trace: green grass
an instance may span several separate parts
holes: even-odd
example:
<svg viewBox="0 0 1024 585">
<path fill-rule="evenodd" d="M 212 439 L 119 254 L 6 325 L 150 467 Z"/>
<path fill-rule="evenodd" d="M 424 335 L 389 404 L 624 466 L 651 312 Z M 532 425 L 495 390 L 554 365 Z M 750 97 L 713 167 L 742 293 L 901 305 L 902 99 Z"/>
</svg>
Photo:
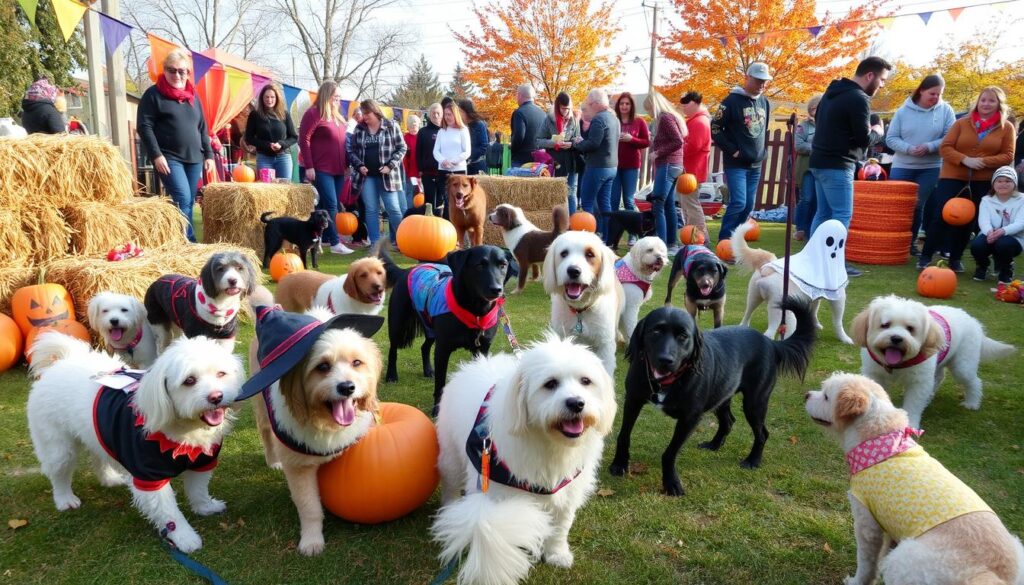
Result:
<svg viewBox="0 0 1024 585">
<path fill-rule="evenodd" d="M 714 417 L 707 417 L 678 457 L 678 468 L 688 495 L 674 500 L 660 495 L 659 460 L 674 423 L 651 408 L 642 413 L 633 437 L 633 477 L 613 478 L 605 470 L 619 425 L 609 438 L 599 482 L 613 494 L 592 499 L 580 512 L 569 536 L 577 561 L 570 571 L 539 565 L 531 572 L 530 583 L 556 584 L 635 583 L 716 584 L 836 584 L 856 567 L 855 546 L 846 496 L 846 470 L 840 449 L 806 418 L 802 395 L 835 370 L 859 371 L 859 352 L 838 342 L 826 324 L 806 380 L 781 379 L 772 397 L 768 425 L 771 434 L 760 470 L 744 471 L 737 464 L 747 454 L 753 437 L 741 418 L 722 450 L 714 454 L 695 447 L 713 434 Z M 266 468 L 248 407 L 225 446 L 210 490 L 228 503 L 228 512 L 219 517 L 196 518 L 178 498 L 205 542 L 196 557 L 232 583 L 427 583 L 438 573 L 437 548 L 428 538 L 430 519 L 439 504 L 437 494 L 414 514 L 384 526 L 357 526 L 329 516 L 325 523 L 326 551 L 317 559 L 297 555 L 298 520 L 282 475 Z M 154 532 L 131 507 L 127 490 L 101 488 L 86 464 L 81 466 L 74 483 L 84 507 L 59 515 L 53 507 L 49 484 L 39 473 L 26 428 L 25 405 L 29 384 L 23 367 L 0 375 L 0 505 L 5 519 L 25 518 L 30 524 L 17 530 L 0 527 L 0 581 L 14 583 L 197 582 L 161 550 Z M 1024 533 L 1024 458 L 1021 453 L 1024 367 L 1018 357 L 981 366 L 986 393 L 980 412 L 959 408 L 960 392 L 949 376 L 924 417 L 924 447 L 983 496 L 1015 534 Z M 982 320 L 992 337 L 1020 345 L 1021 308 L 992 300 L 988 284 L 975 283 L 962 275 L 953 303 Z M 889 293 L 915 297 L 916 272 L 910 267 L 866 267 L 866 274 L 848 285 L 847 321 L 874 296 Z M 400 352 L 400 383 L 380 387 L 383 400 L 405 402 L 427 410 L 431 403 L 431 382 L 421 377 L 417 348 Z M 523 341 L 537 338 L 549 319 L 549 301 L 535 282 L 522 295 L 510 297 L 507 307 L 517 334 Z M 742 314 L 748 274 L 731 271 L 726 323 L 737 323 Z M 781 225 L 763 225 L 761 246 L 780 252 L 784 235 Z M 327 254 L 321 269 L 338 275 L 356 255 L 342 257 Z M 243 327 L 237 351 L 248 346 L 253 328 Z M 667 269 L 655 286 L 655 300 L 664 295 Z M 618 375 L 620 401 L 626 365 L 620 356 Z M 506 339 L 499 333 L 493 351 L 509 351 Z M 763 306 L 753 324 L 762 330 L 766 323 Z M 385 329 L 376 338 L 386 352 Z M 830 323 L 827 305 L 821 312 L 823 323 Z M 709 328 L 711 315 L 703 314 L 700 323 Z"/>
</svg>

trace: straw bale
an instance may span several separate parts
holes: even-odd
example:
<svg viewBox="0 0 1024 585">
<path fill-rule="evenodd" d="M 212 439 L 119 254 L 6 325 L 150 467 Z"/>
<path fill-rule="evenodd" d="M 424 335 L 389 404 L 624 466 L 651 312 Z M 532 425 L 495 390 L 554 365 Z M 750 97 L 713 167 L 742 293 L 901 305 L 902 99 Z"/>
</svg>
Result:
<svg viewBox="0 0 1024 585">
<path fill-rule="evenodd" d="M 38 268 L 27 267 L 7 267 L 0 270 L 0 313 L 10 315 L 10 306 L 11 298 L 15 291 L 25 286 L 36 284 L 39 274 Z"/>
<path fill-rule="evenodd" d="M 60 210 L 44 202 L 32 202 L 24 205 L 19 209 L 21 218 L 22 231 L 32 244 L 32 257 L 35 263 L 39 264 L 68 255 L 70 248 L 72 229 L 66 224 L 65 219 Z"/>
<path fill-rule="evenodd" d="M 82 202 L 67 206 L 62 211 L 72 231 L 71 250 L 73 254 L 92 255 L 104 254 L 111 249 L 127 242 L 131 242 L 145 249 L 172 244 L 182 245 L 186 243 L 185 230 L 186 220 L 175 205 L 166 197 L 143 198 L 139 197 L 115 204 L 95 202 Z"/>
<path fill-rule="evenodd" d="M 204 241 L 230 243 L 252 248 L 262 259 L 263 249 L 263 226 L 259 217 L 266 211 L 274 212 L 274 217 L 289 216 L 306 220 L 314 208 L 316 197 L 316 190 L 309 184 L 277 183 L 214 183 L 204 188 L 202 201 Z"/>
<path fill-rule="evenodd" d="M 17 266 L 22 267 L 29 263 L 33 250 L 31 242 L 22 230 L 22 221 L 19 213 L 9 210 L 0 208 L 0 269 Z"/>
<path fill-rule="evenodd" d="M 36 201 L 58 208 L 81 201 L 119 201 L 132 197 L 135 191 L 135 183 L 128 165 L 114 146 L 108 140 L 95 136 L 33 134 L 21 139 L 0 139 L 0 167 L 3 171 L 0 186 L 0 207 L 19 207 Z"/>
<path fill-rule="evenodd" d="M 566 179 L 562 177 L 556 178 L 543 178 L 511 177 L 492 175 L 478 175 L 477 179 L 479 184 L 487 194 L 489 210 L 504 202 L 519 207 L 525 211 L 532 210 L 549 210 L 555 205 L 566 203 L 568 191 Z"/>
<path fill-rule="evenodd" d="M 525 217 L 540 229 L 544 231 L 550 231 L 552 228 L 552 212 L 549 208 L 548 210 L 538 210 L 524 211 Z M 501 247 L 505 247 L 504 239 L 501 232 L 501 229 L 485 220 L 484 243 Z"/>
</svg>

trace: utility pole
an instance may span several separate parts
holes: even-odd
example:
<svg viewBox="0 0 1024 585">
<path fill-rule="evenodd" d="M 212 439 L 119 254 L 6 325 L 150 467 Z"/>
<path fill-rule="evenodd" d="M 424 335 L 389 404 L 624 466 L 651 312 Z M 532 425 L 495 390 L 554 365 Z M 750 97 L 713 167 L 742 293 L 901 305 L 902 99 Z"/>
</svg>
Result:
<svg viewBox="0 0 1024 585">
<path fill-rule="evenodd" d="M 93 10 L 87 10 L 85 16 L 85 28 L 86 48 L 89 89 L 89 102 L 88 109 L 90 113 L 92 128 L 88 129 L 94 134 L 105 137 L 109 136 L 104 97 L 104 86 L 101 74 L 103 47 L 98 18 Z"/>
<path fill-rule="evenodd" d="M 119 150 L 126 161 L 132 161 L 133 140 L 129 134 L 124 61 L 122 50 L 120 47 L 112 53 L 107 55 L 106 79 L 108 92 L 107 101 L 110 125 L 110 139 Z M 113 18 L 120 18 L 119 7 L 119 0 L 102 0 L 103 12 Z"/>
<path fill-rule="evenodd" d="M 649 80 L 648 95 L 652 95 L 654 90 L 655 68 L 657 44 L 658 2 L 655 2 L 653 6 L 653 14 L 651 34 L 651 48 L 649 68 Z"/>
</svg>

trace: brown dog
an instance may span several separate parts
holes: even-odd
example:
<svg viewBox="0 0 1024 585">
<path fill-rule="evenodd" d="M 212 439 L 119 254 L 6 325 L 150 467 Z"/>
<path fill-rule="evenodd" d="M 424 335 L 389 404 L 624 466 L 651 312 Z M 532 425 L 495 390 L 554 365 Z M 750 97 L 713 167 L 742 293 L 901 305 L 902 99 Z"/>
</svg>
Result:
<svg viewBox="0 0 1024 585">
<path fill-rule="evenodd" d="M 274 294 L 274 301 L 289 312 L 302 312 L 314 306 L 323 306 L 335 314 L 379 314 L 384 305 L 387 284 L 384 266 L 380 259 L 375 257 L 368 257 L 357 260 L 350 265 L 347 274 L 335 278 L 329 275 L 313 271 L 303 271 L 287 275 L 280 281 Z"/>
<path fill-rule="evenodd" d="M 464 247 L 466 235 L 470 234 L 470 246 L 478 246 L 483 244 L 483 234 L 487 205 L 487 196 L 475 177 L 453 174 L 448 177 L 446 188 L 448 197 L 449 218 L 456 230 L 458 246 Z"/>
<path fill-rule="evenodd" d="M 489 221 L 501 229 L 506 249 L 511 250 L 520 268 L 518 286 L 512 293 L 522 292 L 529 272 L 528 268 L 532 268 L 532 277 L 535 281 L 539 276 L 538 264 L 542 264 L 548 248 L 553 240 L 568 229 L 569 217 L 565 206 L 559 205 L 552 208 L 552 231 L 542 231 L 525 217 L 522 209 L 509 204 L 500 204 L 489 216 Z"/>
</svg>

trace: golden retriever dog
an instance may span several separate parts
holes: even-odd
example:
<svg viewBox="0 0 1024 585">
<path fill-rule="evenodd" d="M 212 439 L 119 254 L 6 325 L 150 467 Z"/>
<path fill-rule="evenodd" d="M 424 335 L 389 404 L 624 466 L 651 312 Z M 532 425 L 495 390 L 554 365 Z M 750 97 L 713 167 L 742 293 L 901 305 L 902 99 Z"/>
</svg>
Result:
<svg viewBox="0 0 1024 585">
<path fill-rule="evenodd" d="M 385 294 L 387 286 L 385 268 L 381 260 L 375 257 L 365 257 L 351 263 L 346 274 L 336 277 L 313 271 L 303 271 L 289 274 L 281 279 L 274 293 L 274 300 L 287 311 L 296 312 L 303 312 L 315 306 L 325 307 L 333 314 L 360 314 L 375 315 L 380 313 L 384 306 Z"/>
<path fill-rule="evenodd" d="M 454 174 L 449 176 L 446 185 L 448 200 L 448 207 L 449 219 L 455 227 L 458 245 L 466 248 L 468 235 L 468 246 L 478 246 L 483 244 L 484 226 L 487 215 L 487 195 L 475 177 Z"/>
<path fill-rule="evenodd" d="M 808 415 L 838 439 L 845 451 L 851 478 L 850 496 L 857 547 L 857 574 L 844 580 L 847 585 L 873 585 L 880 573 L 886 585 L 1017 585 L 1024 583 L 1024 550 L 1019 539 L 1010 534 L 999 518 L 977 494 L 924 451 L 913 438 L 922 432 L 909 427 L 906 412 L 895 407 L 882 387 L 865 376 L 838 372 L 823 382 L 822 389 L 806 393 L 805 406 Z"/>
</svg>

